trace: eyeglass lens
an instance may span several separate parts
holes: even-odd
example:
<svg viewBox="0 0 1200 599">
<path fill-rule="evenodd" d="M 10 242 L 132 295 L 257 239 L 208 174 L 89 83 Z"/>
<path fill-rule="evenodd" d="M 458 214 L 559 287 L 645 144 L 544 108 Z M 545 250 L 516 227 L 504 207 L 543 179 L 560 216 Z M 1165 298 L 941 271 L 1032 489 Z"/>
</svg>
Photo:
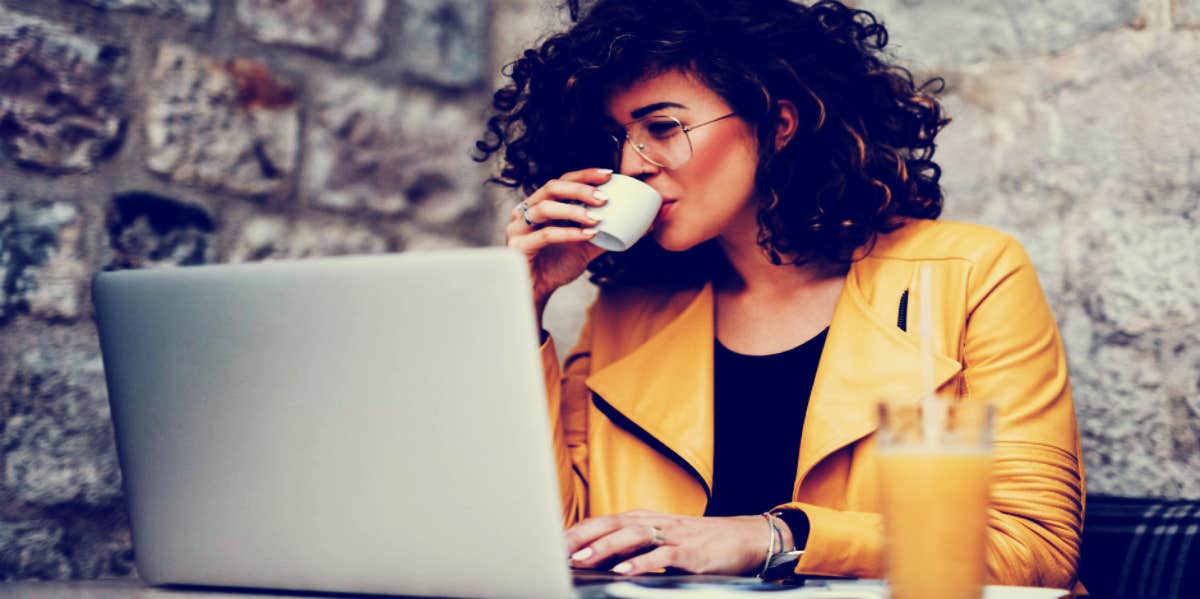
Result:
<svg viewBox="0 0 1200 599">
<path fill-rule="evenodd" d="M 624 135 L 613 135 L 616 146 L 616 165 L 620 166 L 626 141 L 646 160 L 662 168 L 676 168 L 687 162 L 691 157 L 692 150 L 690 141 L 679 120 L 668 116 L 651 116 L 634 122 L 626 126 Z"/>
</svg>

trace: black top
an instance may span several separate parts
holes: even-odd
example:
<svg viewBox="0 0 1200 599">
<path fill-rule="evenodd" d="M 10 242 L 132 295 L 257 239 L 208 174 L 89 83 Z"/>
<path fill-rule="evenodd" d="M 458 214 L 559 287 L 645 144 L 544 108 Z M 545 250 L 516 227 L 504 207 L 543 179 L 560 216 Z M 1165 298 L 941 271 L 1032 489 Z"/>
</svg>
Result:
<svg viewBox="0 0 1200 599">
<path fill-rule="evenodd" d="M 706 512 L 708 516 L 755 515 L 792 500 L 801 435 L 810 394 L 827 333 L 827 329 L 800 346 L 778 354 L 757 356 L 736 353 L 716 341 L 714 355 L 714 477 L 712 493 Z"/>
</svg>

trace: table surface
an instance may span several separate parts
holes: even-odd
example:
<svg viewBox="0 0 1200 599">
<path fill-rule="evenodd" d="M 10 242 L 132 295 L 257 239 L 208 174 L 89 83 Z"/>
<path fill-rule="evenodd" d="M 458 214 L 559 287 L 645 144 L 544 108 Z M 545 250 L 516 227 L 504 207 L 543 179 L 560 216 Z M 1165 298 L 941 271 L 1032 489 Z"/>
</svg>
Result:
<svg viewBox="0 0 1200 599">
<path fill-rule="evenodd" d="M 192 587 L 152 587 L 137 579 L 112 579 L 107 580 L 65 581 L 25 581 L 0 583 L 0 598 L 10 599 L 205 599 L 292 598 L 296 599 L 329 598 L 343 599 L 378 598 L 378 595 L 309 593 L 260 590 L 232 590 Z M 600 599 L 605 597 L 602 584 L 582 588 L 580 599 Z"/>
<path fill-rule="evenodd" d="M 275 591 L 229 590 L 188 587 L 151 587 L 136 579 L 98 580 L 52 582 L 28 581 L 0 583 L 0 598 L 29 599 L 234 599 L 258 598 L 263 599 L 287 597 L 300 598 L 377 598 L 377 595 L 363 595 L 279 592 Z M 984 599 L 1055 599 L 1067 595 L 1066 591 L 1025 587 L 988 586 L 985 590 Z M 604 599 L 603 585 L 582 587 L 580 599 Z M 865 594 L 851 591 L 846 597 L 862 598 Z M 831 589 L 822 593 L 821 597 L 832 598 Z M 866 590 L 866 586 L 858 586 L 858 590 Z"/>
</svg>

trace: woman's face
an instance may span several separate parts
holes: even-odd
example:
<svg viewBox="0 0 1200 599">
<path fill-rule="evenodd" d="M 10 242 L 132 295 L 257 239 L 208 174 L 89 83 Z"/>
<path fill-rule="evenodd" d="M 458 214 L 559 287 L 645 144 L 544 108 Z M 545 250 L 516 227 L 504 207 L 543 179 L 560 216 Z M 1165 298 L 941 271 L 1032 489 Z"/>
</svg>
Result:
<svg viewBox="0 0 1200 599">
<path fill-rule="evenodd" d="M 691 160 L 672 170 L 650 163 L 626 143 L 622 150 L 620 173 L 639 178 L 657 190 L 664 199 L 664 205 L 654 223 L 652 235 L 663 248 L 672 251 L 683 251 L 716 237 L 754 237 L 757 233 L 754 177 L 757 163 L 757 143 L 754 132 L 744 120 L 735 116 L 705 125 L 688 133 L 692 147 Z M 673 70 L 641 80 L 628 87 L 615 90 L 607 99 L 605 109 L 610 125 L 626 123 L 648 115 L 667 115 L 675 117 L 687 128 L 729 114 L 732 110 L 722 97 L 685 71 Z"/>
</svg>

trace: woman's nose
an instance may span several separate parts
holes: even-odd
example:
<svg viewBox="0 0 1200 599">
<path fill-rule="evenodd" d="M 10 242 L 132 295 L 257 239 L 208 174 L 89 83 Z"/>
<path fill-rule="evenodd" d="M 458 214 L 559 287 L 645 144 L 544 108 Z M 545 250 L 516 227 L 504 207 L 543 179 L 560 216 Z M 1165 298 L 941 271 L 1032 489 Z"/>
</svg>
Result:
<svg viewBox="0 0 1200 599">
<path fill-rule="evenodd" d="M 626 140 L 621 149 L 619 173 L 625 175 L 637 178 L 646 178 L 658 172 L 662 168 L 648 160 L 637 151 L 633 146 L 633 142 Z"/>
</svg>

